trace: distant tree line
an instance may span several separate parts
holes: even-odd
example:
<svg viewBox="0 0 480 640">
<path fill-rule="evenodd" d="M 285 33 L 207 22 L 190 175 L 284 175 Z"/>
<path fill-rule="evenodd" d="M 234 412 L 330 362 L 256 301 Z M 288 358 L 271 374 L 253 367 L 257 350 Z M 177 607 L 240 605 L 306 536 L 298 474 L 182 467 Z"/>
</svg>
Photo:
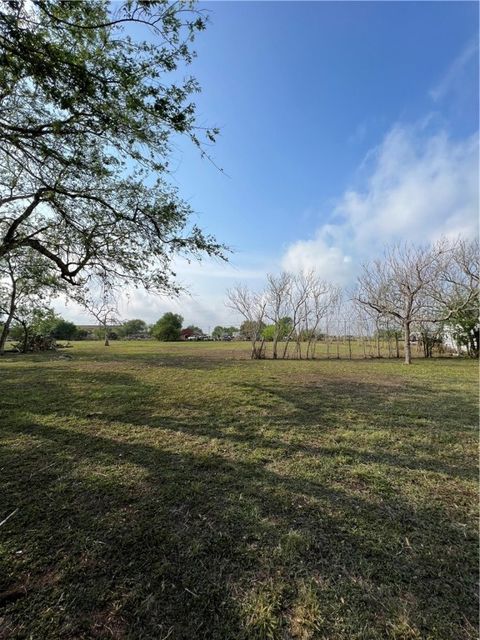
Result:
<svg viewBox="0 0 480 640">
<path fill-rule="evenodd" d="M 272 358 L 314 358 L 318 341 L 326 341 L 328 351 L 335 337 L 344 336 L 349 346 L 350 358 L 352 339 L 361 344 L 367 358 L 366 337 L 376 340 L 377 357 L 381 355 L 380 340 L 387 339 L 389 352 L 399 357 L 401 340 L 406 364 L 411 364 L 411 345 L 414 341 L 422 344 L 425 357 L 431 357 L 435 347 L 440 345 L 448 338 L 472 357 L 479 357 L 479 288 L 478 240 L 441 240 L 429 246 L 418 246 L 411 244 L 397 244 L 387 248 L 383 258 L 364 264 L 353 291 L 343 291 L 322 279 L 313 271 L 296 274 L 268 275 L 265 287 L 259 292 L 240 284 L 228 291 L 226 304 L 243 319 L 243 326 L 248 328 L 252 358 L 262 358 L 266 356 L 265 342 L 272 341 Z"/>
<path fill-rule="evenodd" d="M 402 244 L 387 248 L 383 258 L 365 264 L 352 291 L 345 291 L 325 281 L 312 271 L 298 274 L 267 275 L 265 288 L 256 292 L 241 284 L 227 292 L 227 305 L 243 319 L 239 327 L 217 325 L 209 337 L 195 324 L 183 329 L 183 316 L 168 311 L 151 326 L 141 319 L 119 320 L 114 297 L 108 289 L 95 299 L 84 300 L 84 305 L 97 322 L 96 328 L 87 331 L 55 314 L 49 306 L 53 297 L 63 291 L 63 287 L 38 256 L 7 257 L 0 265 L 0 352 L 4 351 L 7 336 L 17 342 L 17 348 L 26 351 L 51 346 L 49 340 L 102 339 L 107 346 L 110 340 L 152 338 L 161 341 L 176 341 L 181 339 L 250 340 L 252 358 L 264 358 L 270 352 L 273 358 L 316 358 L 318 344 L 322 343 L 328 357 L 340 357 L 340 339 L 347 345 L 349 358 L 353 348 L 362 352 L 364 357 L 381 357 L 386 343 L 389 357 L 400 357 L 402 350 L 407 363 L 411 362 L 411 344 L 421 345 L 424 357 L 431 357 L 434 350 L 445 348 L 446 342 L 473 357 L 479 357 L 479 337 L 478 242 L 459 239 L 455 241 L 442 240 L 429 247 Z"/>
<path fill-rule="evenodd" d="M 86 328 L 64 319 L 50 308 L 42 305 L 42 300 L 36 297 L 31 299 L 28 305 L 16 308 L 9 324 L 0 321 L 1 353 L 3 353 L 7 337 L 16 344 L 16 349 L 25 352 L 52 348 L 55 340 L 62 340 L 66 341 L 92 339 L 102 340 L 107 346 L 111 340 L 156 339 L 160 341 L 175 341 L 181 338 L 183 319 L 180 315 L 168 312 L 152 325 L 148 325 L 143 319 L 130 319 L 120 323 L 111 312 L 112 308 L 108 306 L 93 309 L 92 313 L 98 322 L 97 326 Z M 201 339 L 205 337 L 203 332 L 198 326 L 190 325 L 184 331 L 189 335 L 197 336 Z M 0 297 L 0 312 L 5 316 L 6 307 L 2 307 L 2 301 Z M 234 327 L 229 328 L 236 331 Z"/>
</svg>

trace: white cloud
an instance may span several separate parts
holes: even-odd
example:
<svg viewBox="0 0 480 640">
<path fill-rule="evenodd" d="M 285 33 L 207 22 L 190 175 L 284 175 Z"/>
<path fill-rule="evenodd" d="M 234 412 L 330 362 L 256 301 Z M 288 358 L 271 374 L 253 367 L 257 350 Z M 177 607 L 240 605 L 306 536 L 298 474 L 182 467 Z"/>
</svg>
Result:
<svg viewBox="0 0 480 640">
<path fill-rule="evenodd" d="M 233 256 L 231 263 L 223 263 L 219 261 L 206 259 L 200 263 L 179 258 L 174 261 L 173 269 L 177 275 L 177 281 L 185 287 L 189 293 L 175 298 L 149 293 L 142 289 L 124 289 L 118 300 L 119 319 L 140 318 L 152 324 L 167 311 L 178 313 L 184 317 L 184 325 L 194 324 L 201 327 L 204 331 L 213 330 L 215 325 L 220 324 L 227 326 L 235 323 L 238 319 L 232 311 L 225 306 L 225 290 L 238 281 L 247 281 L 255 287 L 261 286 L 268 270 L 276 271 L 277 265 L 257 257 L 256 256 Z M 79 305 L 73 302 L 57 299 L 54 305 L 56 311 L 71 320 L 79 324 L 94 324 L 95 320 Z"/>
<path fill-rule="evenodd" d="M 351 257 L 344 252 L 345 243 L 339 236 L 342 230 L 341 225 L 324 225 L 317 230 L 314 238 L 310 240 L 301 240 L 294 243 L 287 249 L 282 261 L 282 266 L 285 270 L 295 272 L 314 269 L 325 279 L 340 285 L 344 285 L 351 281 L 354 267 Z"/>
<path fill-rule="evenodd" d="M 478 60 L 478 40 L 476 37 L 466 45 L 457 57 L 451 64 L 442 78 L 436 86 L 430 90 L 430 96 L 436 102 L 442 99 L 451 92 L 463 92 L 465 83 L 465 75 L 470 64 Z"/>
<path fill-rule="evenodd" d="M 277 272 L 282 268 L 292 271 L 314 268 L 326 279 L 344 286 L 353 283 L 361 261 L 381 254 L 385 245 L 393 241 L 408 240 L 420 243 L 433 241 L 442 236 L 472 236 L 478 234 L 478 135 L 462 140 L 453 140 L 443 131 L 432 132 L 433 118 L 427 118 L 415 126 L 396 125 L 388 133 L 379 146 L 369 151 L 358 169 L 360 183 L 350 187 L 334 203 L 327 223 L 320 225 L 312 237 L 293 242 L 278 260 L 269 257 L 236 254 L 229 265 L 211 259 L 201 263 L 176 260 L 174 267 L 180 281 L 192 294 L 175 300 L 136 290 L 124 292 L 119 304 L 121 318 L 140 317 L 151 323 L 167 311 L 181 313 L 186 324 L 197 324 L 205 330 L 219 324 L 233 324 L 238 319 L 225 305 L 225 290 L 238 281 L 246 281 L 254 288 L 260 288 L 264 283 L 266 272 Z M 67 307 L 59 300 L 55 308 L 62 314 L 78 323 L 91 323 L 92 319 L 80 308 L 71 303 Z"/>
<path fill-rule="evenodd" d="M 362 188 L 348 188 L 337 202 L 329 222 L 319 227 L 313 238 L 293 243 L 283 256 L 283 267 L 287 269 L 315 268 L 322 276 L 340 284 L 352 281 L 359 262 L 381 252 L 385 245 L 393 241 L 408 240 L 420 243 L 434 241 L 441 236 L 474 235 L 478 233 L 478 145 L 477 136 L 458 141 L 451 140 L 445 132 L 428 134 L 424 124 L 416 126 L 398 125 L 392 128 L 378 147 L 368 153 L 362 167 L 364 178 Z"/>
</svg>

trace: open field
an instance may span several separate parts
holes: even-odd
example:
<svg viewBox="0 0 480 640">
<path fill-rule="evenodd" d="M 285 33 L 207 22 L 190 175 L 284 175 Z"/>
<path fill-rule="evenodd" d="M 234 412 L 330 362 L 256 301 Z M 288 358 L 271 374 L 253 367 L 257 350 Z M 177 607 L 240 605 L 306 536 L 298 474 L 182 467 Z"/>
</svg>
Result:
<svg viewBox="0 0 480 640">
<path fill-rule="evenodd" d="M 213 343 L 173 344 L 124 342 L 105 347 L 98 343 L 77 343 L 68 352 L 72 360 L 60 359 L 58 354 L 4 357 L 0 362 L 0 520 L 19 509 L 0 529 L 0 638 L 204 640 L 252 639 L 397 640 L 457 640 L 477 638 L 477 532 L 475 522 L 477 503 L 477 365 L 472 361 L 457 359 L 416 360 L 410 368 L 395 360 L 250 361 L 247 344 Z"/>
</svg>

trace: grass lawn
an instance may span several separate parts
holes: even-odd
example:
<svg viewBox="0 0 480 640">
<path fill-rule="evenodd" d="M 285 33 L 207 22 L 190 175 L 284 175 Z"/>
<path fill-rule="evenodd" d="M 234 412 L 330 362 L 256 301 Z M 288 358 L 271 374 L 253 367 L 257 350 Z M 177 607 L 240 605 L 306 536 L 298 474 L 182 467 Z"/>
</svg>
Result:
<svg viewBox="0 0 480 640">
<path fill-rule="evenodd" d="M 249 346 L 211 343 L 170 344 L 114 342 L 108 349 L 97 343 L 77 343 L 69 352 L 71 361 L 57 356 L 6 356 L 0 360 L 0 520 L 19 509 L 0 529 L 0 639 L 100 639 L 204 640 L 278 639 L 369 640 L 402 639 L 459 640 L 477 637 L 476 579 L 477 575 L 477 363 L 460 359 L 417 360 L 410 368 L 395 360 L 251 361 L 244 357 Z"/>
</svg>

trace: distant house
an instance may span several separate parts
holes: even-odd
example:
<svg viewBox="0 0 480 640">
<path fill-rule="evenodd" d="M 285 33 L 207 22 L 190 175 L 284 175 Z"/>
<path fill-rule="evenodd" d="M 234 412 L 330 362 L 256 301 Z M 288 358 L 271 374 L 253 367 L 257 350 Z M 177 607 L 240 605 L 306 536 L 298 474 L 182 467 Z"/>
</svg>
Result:
<svg viewBox="0 0 480 640">
<path fill-rule="evenodd" d="M 444 330 L 443 340 L 443 344 L 446 349 L 459 355 L 462 353 L 467 353 L 468 349 L 465 344 L 460 344 L 458 340 L 455 337 L 454 332 L 454 328 L 448 327 Z"/>
<path fill-rule="evenodd" d="M 185 328 L 187 329 L 182 329 L 180 333 L 180 340 L 184 341 L 189 340 L 202 340 L 203 338 L 203 334 L 202 332 L 196 331 L 190 328 Z"/>
<path fill-rule="evenodd" d="M 99 339 L 97 332 L 103 329 L 99 324 L 94 325 L 77 325 L 78 330 L 82 334 L 82 338 L 86 340 L 94 340 Z M 121 325 L 109 325 L 109 331 L 114 332 Z"/>
<path fill-rule="evenodd" d="M 128 340 L 146 340 L 151 339 L 151 336 L 148 331 L 142 331 L 140 332 L 134 333 L 129 335 L 124 339 Z"/>
<path fill-rule="evenodd" d="M 84 339 L 88 340 L 97 339 L 97 336 L 95 332 L 100 328 L 99 325 L 77 325 L 80 335 L 84 336 Z"/>
</svg>

